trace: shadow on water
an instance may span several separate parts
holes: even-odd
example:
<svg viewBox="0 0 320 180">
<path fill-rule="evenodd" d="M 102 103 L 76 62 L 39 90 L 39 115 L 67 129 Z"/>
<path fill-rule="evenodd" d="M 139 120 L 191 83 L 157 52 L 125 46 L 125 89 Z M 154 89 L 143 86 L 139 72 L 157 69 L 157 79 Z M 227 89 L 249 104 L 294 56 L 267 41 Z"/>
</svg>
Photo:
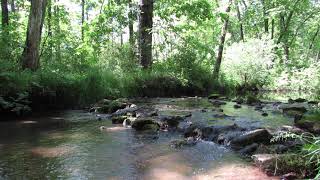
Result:
<svg viewBox="0 0 320 180">
<path fill-rule="evenodd" d="M 169 147 L 170 141 L 182 138 L 180 133 L 163 132 L 156 134 L 142 134 L 128 128 L 112 125 L 110 121 L 97 121 L 95 116 L 81 111 L 69 111 L 53 114 L 49 114 L 43 117 L 29 118 L 21 121 L 0 123 L 0 179 L 161 179 L 271 179 L 247 162 L 238 157 L 235 153 L 219 145 L 209 142 L 199 142 L 196 146 L 177 149 Z M 188 121 L 210 125 L 219 125 L 236 123 L 242 126 L 260 126 L 272 128 L 292 124 L 292 119 L 285 117 L 270 106 L 263 110 L 269 113 L 269 117 L 264 117 L 252 107 L 245 106 L 240 109 L 234 110 L 232 101 L 221 107 L 228 117 L 220 117 L 214 116 L 214 107 L 204 98 L 180 98 L 178 99 L 148 99 L 146 103 L 142 102 L 137 103 L 152 106 L 159 110 L 160 116 L 167 115 L 184 115 L 192 113 Z M 105 126 L 106 130 L 100 131 L 99 126 Z"/>
</svg>

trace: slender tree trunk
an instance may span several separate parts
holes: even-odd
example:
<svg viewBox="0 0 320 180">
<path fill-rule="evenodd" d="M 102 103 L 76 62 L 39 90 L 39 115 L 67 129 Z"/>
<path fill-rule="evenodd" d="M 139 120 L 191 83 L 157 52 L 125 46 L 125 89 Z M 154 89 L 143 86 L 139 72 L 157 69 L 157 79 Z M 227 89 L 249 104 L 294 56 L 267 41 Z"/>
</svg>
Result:
<svg viewBox="0 0 320 180">
<path fill-rule="evenodd" d="M 47 15 L 48 13 L 47 19 L 48 23 L 47 21 L 48 25 L 48 36 L 49 42 L 48 40 L 49 44 L 48 42 L 49 50 L 49 59 L 52 60 L 53 51 L 52 40 L 52 0 L 48 0 Z"/>
<path fill-rule="evenodd" d="M 2 16 L 2 26 L 5 27 L 9 25 L 9 16 L 8 5 L 8 1 L 6 0 L 1 0 Z"/>
<path fill-rule="evenodd" d="M 265 0 L 261 0 L 263 8 L 263 12 L 264 22 L 264 27 L 265 33 L 268 33 L 269 31 L 269 21 L 267 16 L 267 12 L 266 8 L 267 10 Z"/>
<path fill-rule="evenodd" d="M 242 3 L 245 7 L 246 10 L 248 8 L 246 3 L 245 0 L 242 0 Z"/>
<path fill-rule="evenodd" d="M 129 30 L 129 35 L 130 51 L 130 56 L 132 60 L 135 58 L 135 45 L 134 28 L 134 24 L 133 26 L 134 20 L 134 16 L 132 0 L 128 0 L 129 10 L 128 16 L 129 22 L 128 26 Z"/>
<path fill-rule="evenodd" d="M 244 43 L 244 33 L 242 20 L 241 15 L 240 8 L 238 2 L 238 0 L 233 1 L 235 2 L 235 4 L 237 11 L 237 15 L 240 26 L 240 41 L 241 39 Z"/>
<path fill-rule="evenodd" d="M 319 63 L 320 59 L 320 49 L 317 54 L 317 58 L 316 58 Z"/>
<path fill-rule="evenodd" d="M 15 4 L 15 2 L 16 1 L 12 0 L 10 1 L 11 11 L 13 13 L 17 12 L 16 11 Z"/>
<path fill-rule="evenodd" d="M 81 38 L 83 42 L 84 40 L 84 30 L 85 16 L 85 0 L 81 0 L 82 13 L 81 20 Z"/>
<path fill-rule="evenodd" d="M 226 17 L 223 27 L 222 32 L 220 39 L 220 43 L 218 51 L 218 55 L 216 61 L 213 74 L 214 80 L 218 80 L 219 76 L 219 73 L 222 60 L 223 53 L 225 40 L 226 39 L 226 35 L 228 30 L 229 21 L 229 17 L 230 16 Z M 228 6 L 226 10 L 226 13 L 229 13 L 231 9 L 232 0 L 229 0 L 229 2 Z"/>
<path fill-rule="evenodd" d="M 26 43 L 22 55 L 22 65 L 23 69 L 30 69 L 34 71 L 38 69 L 40 64 L 39 61 L 40 57 L 39 54 L 41 39 L 41 34 L 44 20 L 45 16 L 46 6 L 47 1 L 45 0 L 31 0 L 31 5 L 28 24 Z"/>
<path fill-rule="evenodd" d="M 271 39 L 274 39 L 275 23 L 275 20 L 273 19 L 272 18 L 271 27 L 272 25 L 271 30 Z"/>
<path fill-rule="evenodd" d="M 313 47 L 315 41 L 319 33 L 320 29 L 320 25 L 318 25 L 317 30 L 313 37 L 312 38 L 309 48 L 310 51 Z"/>
<path fill-rule="evenodd" d="M 143 68 L 146 69 L 150 68 L 152 64 L 152 37 L 153 17 L 153 6 L 154 0 L 141 0 L 140 5 L 140 9 L 139 36 L 139 40 L 140 62 Z"/>
<path fill-rule="evenodd" d="M 61 58 L 61 43 L 60 36 L 61 32 L 60 25 L 60 9 L 58 5 L 59 0 L 55 0 L 54 15 L 54 24 L 55 22 L 54 29 L 54 33 L 56 38 L 57 36 L 57 40 L 55 44 L 55 49 L 56 59 L 60 60 Z"/>
</svg>

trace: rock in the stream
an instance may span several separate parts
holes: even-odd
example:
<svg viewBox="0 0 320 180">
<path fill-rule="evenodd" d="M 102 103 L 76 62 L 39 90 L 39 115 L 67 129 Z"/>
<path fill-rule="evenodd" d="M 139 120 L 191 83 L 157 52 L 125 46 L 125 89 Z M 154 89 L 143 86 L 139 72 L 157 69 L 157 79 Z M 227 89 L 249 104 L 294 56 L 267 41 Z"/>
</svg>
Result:
<svg viewBox="0 0 320 180">
<path fill-rule="evenodd" d="M 210 94 L 208 97 L 208 99 L 218 99 L 220 96 L 220 94 Z"/>
<path fill-rule="evenodd" d="M 320 134 L 320 113 L 314 113 L 312 114 L 308 114 L 304 115 L 300 120 L 296 119 L 295 124 L 295 126 L 306 130 L 313 133 Z"/>
<path fill-rule="evenodd" d="M 238 152 L 242 155 L 248 156 L 246 155 L 251 155 L 258 149 L 259 145 L 256 143 L 254 143 L 245 147 Z"/>
<path fill-rule="evenodd" d="M 236 109 L 240 109 L 241 107 L 241 105 L 237 104 L 235 104 L 234 107 Z"/>
<path fill-rule="evenodd" d="M 127 118 L 127 116 L 114 116 L 116 117 L 112 117 L 112 119 L 111 119 L 113 124 L 123 124 L 123 123 Z"/>
<path fill-rule="evenodd" d="M 247 132 L 244 134 L 231 140 L 230 143 L 231 147 L 235 149 L 239 149 L 239 148 L 255 143 L 262 143 L 269 144 L 272 137 L 272 135 L 265 129 L 258 129 L 251 131 Z"/>
<path fill-rule="evenodd" d="M 152 119 L 138 119 L 133 122 L 132 123 L 132 128 L 138 131 L 150 131 L 155 132 L 159 130 L 160 128 L 160 127 L 159 123 Z"/>
<path fill-rule="evenodd" d="M 168 128 L 177 128 L 180 122 L 181 122 L 185 119 L 183 117 L 179 116 L 164 116 L 166 117 L 162 117 L 161 119 Z"/>
<path fill-rule="evenodd" d="M 264 111 L 261 115 L 265 117 L 269 116 L 267 115 L 269 114 L 265 112 Z"/>
<path fill-rule="evenodd" d="M 305 104 L 301 104 L 296 103 L 292 104 L 283 104 L 278 106 L 280 107 L 277 107 L 283 111 L 283 113 L 294 116 L 294 115 L 298 114 L 302 114 L 307 112 L 307 108 Z"/>
<path fill-rule="evenodd" d="M 222 105 L 226 105 L 227 103 L 223 101 L 215 100 L 212 101 L 211 99 L 210 103 L 214 104 L 212 105 L 218 107 Z"/>
<path fill-rule="evenodd" d="M 300 98 L 293 100 L 294 99 L 290 99 L 289 98 L 288 103 L 292 104 L 295 103 L 302 103 L 307 102 L 307 100 L 302 98 Z"/>
<path fill-rule="evenodd" d="M 96 106 L 96 111 L 99 113 L 105 113 L 107 114 L 114 113 L 119 110 L 122 109 L 123 109 L 130 105 L 130 104 L 126 102 L 122 99 L 114 100 L 113 101 L 105 99 L 105 100 L 99 102 Z"/>
<path fill-rule="evenodd" d="M 177 148 L 188 147 L 196 145 L 197 141 L 193 138 L 186 138 L 188 139 L 178 140 L 174 140 L 170 142 L 170 146 L 174 148 Z"/>
<path fill-rule="evenodd" d="M 232 101 L 235 102 L 238 104 L 243 104 L 245 102 L 243 98 L 239 97 L 234 100 Z"/>
</svg>

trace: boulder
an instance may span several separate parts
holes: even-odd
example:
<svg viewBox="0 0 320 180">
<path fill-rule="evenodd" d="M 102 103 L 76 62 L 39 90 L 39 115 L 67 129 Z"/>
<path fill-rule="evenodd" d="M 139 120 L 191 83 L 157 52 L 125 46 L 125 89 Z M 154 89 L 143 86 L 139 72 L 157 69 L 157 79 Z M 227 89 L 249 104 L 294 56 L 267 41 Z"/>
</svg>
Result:
<svg viewBox="0 0 320 180">
<path fill-rule="evenodd" d="M 280 107 L 277 107 L 283 111 L 283 113 L 290 115 L 302 114 L 307 112 L 307 108 L 305 104 L 295 103 L 293 104 L 282 104 L 278 106 Z"/>
<path fill-rule="evenodd" d="M 180 122 L 184 121 L 184 118 L 180 116 L 166 116 L 162 118 L 161 117 L 161 121 L 165 122 L 163 123 L 169 127 L 167 128 L 177 128 Z"/>
<path fill-rule="evenodd" d="M 245 102 L 243 98 L 239 97 L 234 100 L 232 101 L 235 102 L 238 104 L 243 104 Z"/>
<path fill-rule="evenodd" d="M 289 104 L 298 103 L 302 103 L 307 102 L 307 100 L 302 98 L 297 98 L 299 99 L 296 99 L 292 100 L 294 99 L 289 99 L 288 102 Z"/>
<path fill-rule="evenodd" d="M 214 106 L 218 107 L 222 105 L 226 105 L 227 103 L 223 101 L 215 100 L 212 101 L 211 99 L 210 104 L 211 102 Z"/>
<path fill-rule="evenodd" d="M 296 119 L 295 124 L 295 126 L 306 130 L 313 133 L 320 134 L 320 113 L 315 113 L 311 114 L 307 114 L 303 116 L 300 120 L 298 119 Z"/>
<path fill-rule="evenodd" d="M 238 152 L 242 155 L 248 156 L 246 155 L 251 155 L 256 151 L 259 146 L 257 143 L 254 143 L 245 147 Z"/>
<path fill-rule="evenodd" d="M 270 143 L 272 136 L 266 129 L 255 129 L 257 130 L 250 131 L 243 134 L 242 135 L 235 138 L 230 141 L 230 144 L 232 148 L 237 149 L 244 147 L 251 144 L 256 143 L 260 144 L 261 143 L 266 144 Z"/>
<path fill-rule="evenodd" d="M 210 94 L 208 97 L 208 99 L 219 99 L 220 95 L 221 94 Z"/>
<path fill-rule="evenodd" d="M 103 101 L 98 103 L 98 107 L 96 111 L 99 113 L 105 113 L 107 114 L 114 113 L 119 110 L 122 109 L 126 108 L 129 104 L 125 102 L 124 101 L 119 99 L 120 100 L 112 100 L 114 101 L 107 100 L 103 100 Z"/>
<path fill-rule="evenodd" d="M 159 123 L 152 119 L 138 119 L 134 121 L 130 124 L 132 124 L 132 128 L 136 130 L 137 131 L 151 131 L 155 132 L 159 130 L 160 128 L 160 127 Z"/>
<path fill-rule="evenodd" d="M 123 124 L 123 123 L 127 118 L 127 116 L 113 116 L 115 117 L 111 117 L 113 118 L 111 119 L 113 124 Z"/>
<path fill-rule="evenodd" d="M 269 116 L 267 115 L 269 114 L 265 112 L 264 111 L 261 115 L 265 117 Z"/>
<path fill-rule="evenodd" d="M 234 107 L 236 109 L 240 109 L 241 107 L 241 105 L 237 104 L 235 104 Z"/>
</svg>

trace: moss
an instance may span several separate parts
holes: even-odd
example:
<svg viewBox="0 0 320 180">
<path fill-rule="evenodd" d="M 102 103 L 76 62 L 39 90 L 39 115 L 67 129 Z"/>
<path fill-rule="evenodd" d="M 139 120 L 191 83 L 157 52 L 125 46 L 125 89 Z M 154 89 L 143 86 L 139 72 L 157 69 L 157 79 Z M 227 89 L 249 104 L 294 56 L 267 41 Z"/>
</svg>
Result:
<svg viewBox="0 0 320 180">
<path fill-rule="evenodd" d="M 302 119 L 296 122 L 296 126 L 303 128 L 313 133 L 315 133 L 319 134 L 320 132 L 320 113 L 318 112 L 314 113 L 311 113 L 304 116 L 303 117 Z"/>
</svg>

